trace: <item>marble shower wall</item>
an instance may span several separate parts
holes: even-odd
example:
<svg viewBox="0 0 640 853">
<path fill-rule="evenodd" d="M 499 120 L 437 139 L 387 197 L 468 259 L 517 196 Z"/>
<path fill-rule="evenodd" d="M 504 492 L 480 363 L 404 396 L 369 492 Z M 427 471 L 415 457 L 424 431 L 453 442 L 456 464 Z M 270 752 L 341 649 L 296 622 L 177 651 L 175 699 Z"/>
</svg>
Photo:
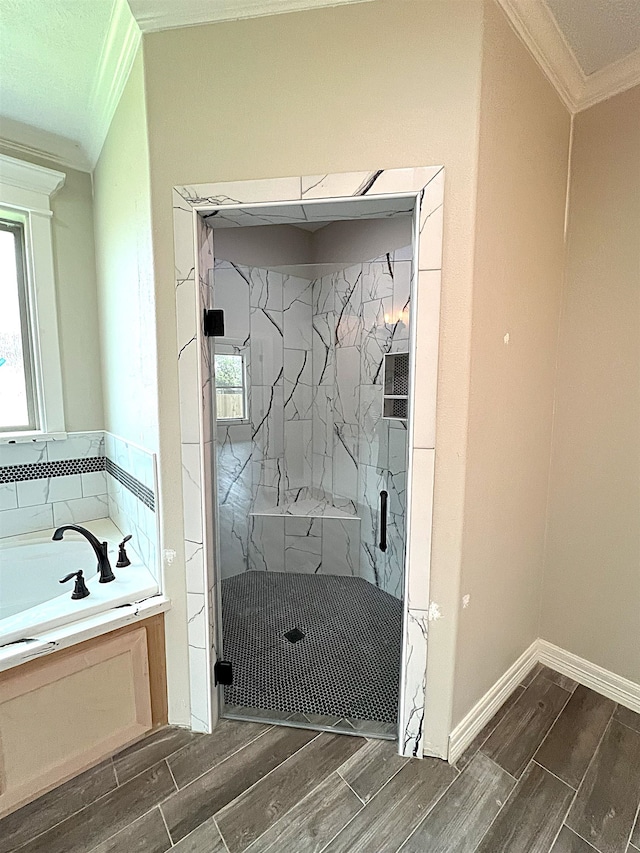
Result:
<svg viewBox="0 0 640 853">
<path fill-rule="evenodd" d="M 406 422 L 382 420 L 382 388 L 385 353 L 408 351 L 411 266 L 411 246 L 368 262 L 354 265 L 315 281 L 313 307 L 313 485 L 315 494 L 361 519 L 361 536 L 358 574 L 395 597 L 402 597 L 405 533 L 405 506 L 407 435 Z M 380 492 L 388 491 L 388 551 L 379 550 L 379 514 Z"/>
<path fill-rule="evenodd" d="M 383 359 L 386 352 L 407 350 L 411 247 L 359 264 L 313 281 L 216 260 L 214 271 L 214 305 L 225 310 L 225 344 L 245 353 L 250 401 L 247 423 L 218 424 L 218 497 L 222 575 L 226 577 L 248 570 L 262 570 L 360 575 L 396 597 L 402 597 L 406 463 L 406 423 L 382 420 Z M 379 493 L 384 488 L 389 493 L 388 552 L 379 551 Z"/>
<path fill-rule="evenodd" d="M 272 515 L 282 513 L 284 505 L 309 498 L 311 489 L 312 421 L 311 348 L 312 283 L 308 280 L 267 270 L 237 265 L 227 261 L 216 261 L 214 268 L 214 304 L 225 311 L 225 338 L 220 341 L 245 353 L 249 399 L 249 417 L 245 423 L 217 424 L 218 498 L 222 576 L 227 577 L 249 569 L 284 570 L 284 518 Z"/>
</svg>

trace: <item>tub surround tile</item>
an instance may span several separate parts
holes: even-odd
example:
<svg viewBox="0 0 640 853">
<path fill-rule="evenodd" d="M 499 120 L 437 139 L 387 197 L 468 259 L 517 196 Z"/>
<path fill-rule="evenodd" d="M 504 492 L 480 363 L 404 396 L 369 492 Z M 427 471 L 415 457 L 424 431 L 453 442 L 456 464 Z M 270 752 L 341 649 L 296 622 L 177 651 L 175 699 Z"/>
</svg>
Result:
<svg viewBox="0 0 640 853">
<path fill-rule="evenodd" d="M 18 507 L 17 492 L 17 485 L 14 481 L 9 483 L 0 483 L 0 511 L 15 509 Z"/>
<path fill-rule="evenodd" d="M 65 439 L 46 442 L 47 448 L 47 458 L 50 462 L 75 459 L 82 459 L 94 457 L 101 457 L 105 455 L 105 442 L 104 433 L 98 431 L 94 432 L 70 433 Z"/>
<path fill-rule="evenodd" d="M 13 465 L 0 467 L 0 482 L 6 482 L 31 481 L 46 478 L 55 478 L 89 472 L 104 470 L 105 464 L 104 457 L 95 457 L 63 460 L 51 462 L 47 461 L 35 463 Z"/>
<path fill-rule="evenodd" d="M 17 489 L 18 505 L 22 507 L 32 506 L 76 499 L 83 497 L 81 474 L 74 474 L 58 477 L 19 481 L 16 485 Z M 103 488 L 97 495 L 102 495 L 106 493 L 106 488 Z M 96 476 L 91 473 L 83 476 Z"/>
<path fill-rule="evenodd" d="M 53 522 L 56 527 L 61 525 L 75 523 L 80 523 L 108 517 L 108 500 L 106 495 L 84 498 L 80 498 L 73 500 L 69 500 L 52 504 L 53 510 Z"/>
<path fill-rule="evenodd" d="M 14 536 L 25 533 L 54 528 L 53 504 L 44 504 L 39 506 L 19 508 L 6 510 L 0 513 L 0 538 Z"/>
<path fill-rule="evenodd" d="M 105 471 L 99 471 L 80 474 L 82 496 L 85 497 L 97 496 L 107 494 L 107 483 Z"/>
<path fill-rule="evenodd" d="M 156 487 L 155 460 L 153 455 L 106 432 L 70 433 L 66 439 L 42 442 L 43 448 L 30 445 L 28 453 L 19 449 L 23 445 L 5 445 L 4 461 L 16 463 L 0 467 L 0 490 L 0 530 L 2 536 L 17 535 L 68 523 L 83 523 L 109 516 L 123 533 L 133 533 L 133 546 L 157 578 L 159 574 L 157 563 L 158 545 L 157 519 L 154 512 Z M 115 459 L 127 466 L 128 470 L 116 463 Z"/>
<path fill-rule="evenodd" d="M 48 442 L 43 441 L 39 442 L 24 442 L 6 443 L 0 444 L 0 468 L 18 465 L 27 465 L 41 463 L 49 461 L 47 453 L 47 448 Z"/>
</svg>

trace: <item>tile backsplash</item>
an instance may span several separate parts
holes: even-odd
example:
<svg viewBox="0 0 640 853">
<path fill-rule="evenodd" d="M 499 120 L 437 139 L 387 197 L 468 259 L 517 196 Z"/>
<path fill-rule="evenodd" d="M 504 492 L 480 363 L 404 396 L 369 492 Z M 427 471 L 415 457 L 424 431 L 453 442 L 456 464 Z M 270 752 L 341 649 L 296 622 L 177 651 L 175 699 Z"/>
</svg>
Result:
<svg viewBox="0 0 640 853">
<path fill-rule="evenodd" d="M 107 432 L 105 436 L 105 468 L 107 483 L 108 515 L 124 535 L 132 534 L 134 547 L 156 578 L 160 583 L 160 573 L 158 565 L 158 529 L 155 508 L 157 490 L 156 483 L 156 464 L 155 455 Z"/>
<path fill-rule="evenodd" d="M 42 442 L 30 442 L 0 445 L 0 538 L 47 529 L 70 523 L 83 523 L 108 516 L 124 534 L 132 533 L 136 549 L 154 575 L 158 578 L 157 555 L 157 526 L 155 510 L 156 480 L 154 455 L 107 433 L 94 431 L 85 433 L 70 433 L 66 439 Z"/>
</svg>

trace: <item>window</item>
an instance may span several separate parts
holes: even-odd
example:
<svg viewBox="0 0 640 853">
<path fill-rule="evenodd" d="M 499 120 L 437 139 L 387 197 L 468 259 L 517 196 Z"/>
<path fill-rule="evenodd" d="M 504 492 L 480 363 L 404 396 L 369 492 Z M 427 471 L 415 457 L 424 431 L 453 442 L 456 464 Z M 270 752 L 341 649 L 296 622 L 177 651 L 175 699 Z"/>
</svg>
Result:
<svg viewBox="0 0 640 853">
<path fill-rule="evenodd" d="M 16 431 L 36 428 L 34 401 L 35 397 L 33 380 L 30 325 L 28 315 L 28 296 L 25 284 L 24 228 L 22 222 L 14 222 L 0 218 L 0 430 Z"/>
<path fill-rule="evenodd" d="M 241 420 L 247 420 L 246 391 L 246 374 L 244 354 L 237 352 L 237 348 L 228 347 L 229 352 L 215 352 L 216 411 L 216 416 L 218 421 Z"/>
<path fill-rule="evenodd" d="M 58 334 L 50 198 L 64 182 L 65 174 L 0 155 L 0 441 L 15 441 L 59 437 L 65 434 L 60 348 Z"/>
</svg>

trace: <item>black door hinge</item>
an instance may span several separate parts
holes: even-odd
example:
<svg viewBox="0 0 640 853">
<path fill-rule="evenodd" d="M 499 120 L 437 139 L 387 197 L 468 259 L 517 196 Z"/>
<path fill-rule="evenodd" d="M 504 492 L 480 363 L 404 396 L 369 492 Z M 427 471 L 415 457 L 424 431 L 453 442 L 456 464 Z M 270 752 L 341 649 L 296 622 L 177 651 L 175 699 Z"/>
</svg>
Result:
<svg viewBox="0 0 640 853">
<path fill-rule="evenodd" d="M 204 309 L 204 332 L 205 336 L 214 336 L 221 337 L 225 335 L 224 318 L 224 311 L 220 309 Z"/>
<path fill-rule="evenodd" d="M 215 685 L 231 685 L 233 681 L 232 662 L 219 660 L 214 664 L 214 679 Z"/>
</svg>

